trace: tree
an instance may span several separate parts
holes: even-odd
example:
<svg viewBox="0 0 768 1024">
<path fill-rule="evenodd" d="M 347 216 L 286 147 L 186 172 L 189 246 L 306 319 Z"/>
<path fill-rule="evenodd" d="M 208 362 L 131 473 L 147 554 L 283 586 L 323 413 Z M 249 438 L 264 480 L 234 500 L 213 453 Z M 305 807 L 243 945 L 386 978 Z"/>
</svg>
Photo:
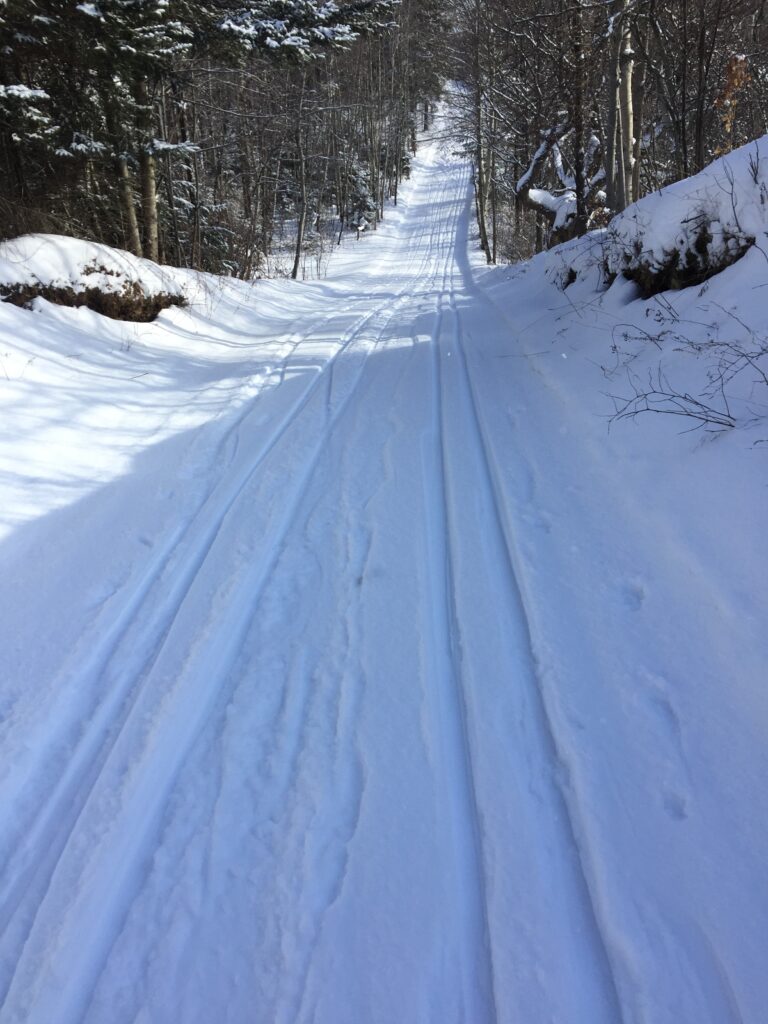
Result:
<svg viewBox="0 0 768 1024">
<path fill-rule="evenodd" d="M 546 242 L 553 243 L 603 223 L 645 193 L 700 169 L 715 156 L 766 131 L 766 84 L 768 80 L 767 13 L 764 0 L 676 0 L 671 5 L 654 0 L 609 0 L 604 4 L 589 4 L 582 0 L 454 0 L 456 64 L 465 88 L 459 111 L 460 134 L 469 152 L 484 152 L 484 161 L 476 157 L 477 210 L 481 244 L 486 253 L 524 254 Z M 485 214 L 489 202 L 495 211 L 489 225 Z"/>
<path fill-rule="evenodd" d="M 408 167 L 416 104 L 437 94 L 439 73 L 424 59 L 437 34 L 433 28 L 405 41 L 404 34 L 423 29 L 420 12 L 435 9 L 435 0 L 359 0 L 349 3 L 270 0 L 251 2 L 172 0 L 36 0 L 35 6 L 12 0 L 3 7 L 0 28 L 11 43 L 0 51 L 0 159 L 7 169 L 0 186 L 0 203 L 17 212 L 8 230 L 62 230 L 124 246 L 147 257 L 248 275 L 268 260 L 285 224 L 297 227 L 293 272 L 298 273 L 305 244 L 312 244 L 327 209 L 337 215 L 341 228 L 375 223 Z"/>
</svg>

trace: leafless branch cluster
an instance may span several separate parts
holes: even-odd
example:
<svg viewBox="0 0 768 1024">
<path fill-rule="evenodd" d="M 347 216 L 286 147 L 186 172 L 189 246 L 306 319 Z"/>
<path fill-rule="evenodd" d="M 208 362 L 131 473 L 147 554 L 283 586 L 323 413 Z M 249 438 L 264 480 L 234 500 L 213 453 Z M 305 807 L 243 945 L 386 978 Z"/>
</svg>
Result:
<svg viewBox="0 0 768 1024">
<path fill-rule="evenodd" d="M 723 403 L 719 405 L 709 403 L 698 397 L 675 389 L 670 383 L 661 368 L 649 370 L 645 381 L 631 372 L 627 372 L 627 380 L 631 393 L 627 395 L 609 395 L 614 404 L 614 413 L 611 419 L 615 421 L 636 417 L 647 412 L 683 417 L 695 421 L 691 429 L 725 430 L 736 426 L 736 420 L 730 411 L 722 391 Z"/>
<path fill-rule="evenodd" d="M 768 12 L 763 0 L 688 0 L 664 4 L 654 0 L 570 0 L 456 0 L 458 65 L 467 87 L 463 105 L 464 139 L 475 161 L 481 243 L 490 263 L 520 250 L 515 238 L 531 239 L 536 250 L 607 222 L 611 216 L 650 191 L 699 171 L 716 157 L 768 131 Z"/>
<path fill-rule="evenodd" d="M 605 377 L 612 382 L 622 378 L 628 385 L 628 392 L 608 394 L 614 406 L 613 421 L 631 418 L 649 412 L 686 417 L 694 421 L 693 429 L 726 430 L 768 416 L 768 338 L 760 337 L 732 311 L 714 303 L 718 309 L 741 328 L 740 337 L 719 338 L 717 325 L 683 320 L 674 313 L 674 324 L 659 331 L 645 330 L 635 325 L 619 325 L 614 329 L 612 346 L 613 364 L 602 367 Z M 661 362 L 642 376 L 632 368 L 650 343 L 661 352 L 669 350 L 706 361 L 701 386 L 697 394 L 680 389 L 672 383 Z M 668 317 L 660 303 L 657 318 L 662 322 Z M 697 340 L 686 337 L 686 330 L 697 336 Z"/>
</svg>

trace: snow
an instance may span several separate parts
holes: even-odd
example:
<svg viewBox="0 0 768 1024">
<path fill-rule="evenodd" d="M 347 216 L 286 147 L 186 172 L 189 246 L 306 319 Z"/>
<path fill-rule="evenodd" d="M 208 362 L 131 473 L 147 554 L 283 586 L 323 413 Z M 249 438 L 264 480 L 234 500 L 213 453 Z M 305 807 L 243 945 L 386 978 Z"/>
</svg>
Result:
<svg viewBox="0 0 768 1024">
<path fill-rule="evenodd" d="M 70 288 L 78 292 L 94 287 L 107 291 L 123 291 L 126 285 L 138 282 L 146 295 L 162 294 L 183 295 L 185 275 L 123 251 L 100 244 L 57 235 L 36 234 L 24 236 L 0 243 L 0 283 L 11 286 L 39 284 L 59 288 Z M 186 276 L 195 288 L 194 278 Z"/>
<path fill-rule="evenodd" d="M 546 137 L 544 138 L 531 160 L 529 166 L 516 183 L 515 191 L 519 193 L 527 186 L 532 179 L 533 174 L 539 163 L 547 152 L 550 145 Z"/>
<path fill-rule="evenodd" d="M 597 258 L 605 236 L 593 235 L 515 268 L 483 269 L 475 255 L 470 166 L 429 141 L 420 149 L 404 200 L 377 231 L 340 249 L 326 281 L 244 283 L 156 267 L 123 253 L 51 236 L 30 236 L 3 247 L 0 280 L 79 280 L 95 265 L 188 298 L 150 324 L 125 324 L 37 300 L 31 312 L 0 303 L 0 623 L 0 999 L 2 1024 L 259 1021 L 275 1024 L 483 1024 L 519 1020 L 531 1024 L 761 1024 L 766 1006 L 768 701 L 766 692 L 765 479 L 758 383 L 733 381 L 741 426 L 718 435 L 677 433 L 671 416 L 608 424 L 613 393 L 659 363 L 681 386 L 696 387 L 702 340 L 765 335 L 764 266 L 757 248 L 705 286 L 641 302 L 621 276 L 606 290 Z"/>
<path fill-rule="evenodd" d="M 529 188 L 528 193 L 532 201 L 555 214 L 552 228 L 556 230 L 564 227 L 570 218 L 574 216 L 576 208 L 576 196 L 573 191 L 567 190 L 558 195 L 543 189 Z"/>
<path fill-rule="evenodd" d="M 9 96 L 14 98 L 23 100 L 38 99 L 49 99 L 48 94 L 43 90 L 30 88 L 22 84 L 4 85 L 0 84 L 0 98 L 5 98 Z"/>
<path fill-rule="evenodd" d="M 75 9 L 86 15 L 102 20 L 104 20 L 102 13 L 96 5 L 91 3 L 83 3 L 76 5 Z"/>
<path fill-rule="evenodd" d="M 639 259 L 653 266 L 662 266 L 672 251 L 693 251 L 702 221 L 708 223 L 713 237 L 707 244 L 707 255 L 712 262 L 717 262 L 729 253 L 755 241 L 768 254 L 768 135 L 763 137 L 715 161 L 699 175 L 670 185 L 641 199 L 612 221 L 608 234 L 607 266 L 614 274 L 637 265 Z"/>
<path fill-rule="evenodd" d="M 153 139 L 151 144 L 152 152 L 159 154 L 167 153 L 184 154 L 196 153 L 200 151 L 200 147 L 196 144 L 191 142 L 171 143 L 164 140 L 157 139 Z"/>
<path fill-rule="evenodd" d="M 299 12 L 305 16 L 309 13 L 318 23 L 305 25 L 294 25 L 290 21 L 277 18 L 257 18 L 253 11 L 243 11 L 234 18 L 227 18 L 222 24 L 223 30 L 231 32 L 245 39 L 260 40 L 268 47 L 274 50 L 284 47 L 297 52 L 304 56 L 309 55 L 313 43 L 342 44 L 353 41 L 359 34 L 349 24 L 333 23 L 340 13 L 336 4 L 328 3 L 308 11 Z M 321 21 L 332 21 L 331 25 L 322 25 Z"/>
</svg>

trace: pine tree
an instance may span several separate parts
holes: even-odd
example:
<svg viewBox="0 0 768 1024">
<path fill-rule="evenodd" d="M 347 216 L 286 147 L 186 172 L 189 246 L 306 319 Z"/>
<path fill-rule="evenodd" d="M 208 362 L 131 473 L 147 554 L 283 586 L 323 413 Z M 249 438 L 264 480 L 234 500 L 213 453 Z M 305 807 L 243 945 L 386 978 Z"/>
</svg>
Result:
<svg viewBox="0 0 768 1024">
<path fill-rule="evenodd" d="M 432 101 L 441 88 L 432 53 L 438 9 L 437 0 L 360 0 L 348 3 L 272 0 L 247 3 L 215 0 L 0 0 L 0 168 L 0 204 L 9 211 L 3 226 L 7 233 L 50 229 L 98 239 L 156 259 L 248 275 L 269 257 L 281 222 L 299 224 L 293 268 L 298 273 L 304 249 L 317 243 L 323 217 L 337 216 L 340 230 L 376 223 L 408 167 L 417 104 Z"/>
</svg>

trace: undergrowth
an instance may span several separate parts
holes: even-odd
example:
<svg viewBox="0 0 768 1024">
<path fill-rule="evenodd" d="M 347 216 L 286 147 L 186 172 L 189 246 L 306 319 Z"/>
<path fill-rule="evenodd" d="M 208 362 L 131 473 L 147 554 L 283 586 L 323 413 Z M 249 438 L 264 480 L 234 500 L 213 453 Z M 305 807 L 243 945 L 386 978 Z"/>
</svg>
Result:
<svg viewBox="0 0 768 1024">
<path fill-rule="evenodd" d="M 184 306 L 188 303 L 182 296 L 163 292 L 146 295 L 139 282 L 125 282 L 121 290 L 107 291 L 97 287 L 88 287 L 78 290 L 71 286 L 57 286 L 40 283 L 0 285 L 0 300 L 28 309 L 35 299 L 41 298 L 58 305 L 76 308 L 85 307 L 111 319 L 135 322 L 152 322 L 162 310 L 174 306 Z"/>
</svg>

